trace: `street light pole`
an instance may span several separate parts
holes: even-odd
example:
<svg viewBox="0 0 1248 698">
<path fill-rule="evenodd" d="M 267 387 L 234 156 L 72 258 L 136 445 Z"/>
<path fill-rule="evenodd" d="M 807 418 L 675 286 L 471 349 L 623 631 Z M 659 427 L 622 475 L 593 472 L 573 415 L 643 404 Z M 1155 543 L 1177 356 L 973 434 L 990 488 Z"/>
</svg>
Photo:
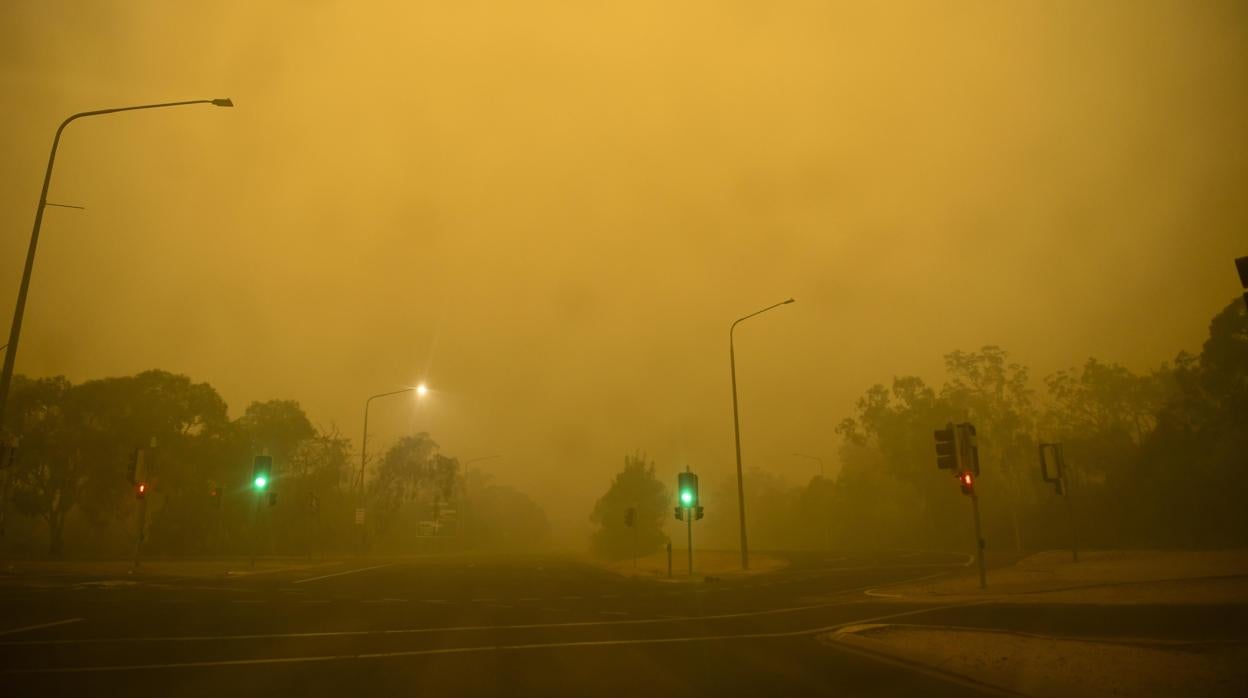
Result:
<svg viewBox="0 0 1248 698">
<path fill-rule="evenodd" d="M 772 305 L 740 318 L 733 322 L 730 328 L 730 357 L 736 460 L 736 467 L 738 491 L 740 528 L 741 565 L 743 570 L 749 570 L 749 564 L 745 510 L 739 422 L 739 417 L 735 363 L 735 341 L 734 334 L 736 326 L 743 321 L 783 305 L 793 303 L 795 299 L 791 298 L 785 301 Z"/>
<path fill-rule="evenodd" d="M 368 431 L 368 421 L 369 409 L 373 400 L 378 398 L 406 393 L 415 391 L 422 392 L 423 385 L 389 392 L 378 394 L 369 397 L 366 401 L 361 448 L 361 465 L 358 478 L 357 486 L 359 494 L 362 496 L 366 463 L 366 455 Z"/>
<path fill-rule="evenodd" d="M 361 448 L 361 464 L 357 484 L 357 509 L 362 510 L 364 502 L 364 480 L 365 476 L 369 409 L 373 400 L 378 398 L 411 392 L 424 393 L 426 388 L 423 383 L 419 385 L 399 390 L 372 395 L 366 400 Z M 357 520 L 360 530 L 360 548 L 358 554 L 364 554 L 366 526 L 362 520 Z"/>
<path fill-rule="evenodd" d="M 7 401 L 10 388 L 26 302 L 44 210 L 48 206 L 47 197 L 59 142 L 63 131 L 72 122 L 81 118 L 131 111 L 200 104 L 209 104 L 220 107 L 234 107 L 229 98 L 193 100 L 123 107 L 82 112 L 71 115 L 62 122 L 56 131 L 50 153 L 36 213 L 13 318 L 2 370 L 0 374 L 0 431 L 3 431 Z"/>
</svg>

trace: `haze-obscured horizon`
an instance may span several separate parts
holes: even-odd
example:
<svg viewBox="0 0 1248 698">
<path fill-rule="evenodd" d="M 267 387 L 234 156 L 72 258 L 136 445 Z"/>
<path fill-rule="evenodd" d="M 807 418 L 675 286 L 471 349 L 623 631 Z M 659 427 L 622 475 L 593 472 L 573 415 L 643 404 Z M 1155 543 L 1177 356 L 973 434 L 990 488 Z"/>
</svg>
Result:
<svg viewBox="0 0 1248 698">
<path fill-rule="evenodd" d="M 1094 356 L 1144 372 L 1203 341 L 1209 320 L 1238 290 L 1231 259 L 1244 254 L 1248 171 L 1247 18 L 1242 3 L 897 4 L 848 10 L 801 3 L 703 3 L 682 9 L 646 2 L 611 8 L 557 3 L 358 6 L 347 2 L 214 3 L 197 9 L 163 3 L 10 2 L 0 11 L 3 169 L 0 180 L 0 302 L 7 328 L 52 134 L 61 118 L 80 110 L 181 99 L 232 97 L 235 110 L 196 107 L 82 120 L 66 130 L 49 201 L 86 206 L 47 212 L 16 370 L 81 380 L 161 368 L 213 384 L 238 416 L 251 400 L 297 399 L 318 425 L 335 425 L 358 446 L 365 397 L 426 381 L 434 392 L 419 407 L 402 396 L 373 404 L 370 445 L 422 430 L 461 460 L 500 453 L 488 469 L 531 494 L 558 521 L 589 527 L 584 516 L 626 454 L 641 448 L 670 474 L 688 464 L 713 481 L 734 467 L 726 334 L 733 319 L 792 296 L 798 301 L 739 326 L 737 350 L 745 464 L 803 481 L 815 467 L 792 452 L 821 456 L 833 471 L 839 440 L 832 430 L 868 386 L 904 373 L 939 379 L 944 353 L 1000 344 L 1039 378 Z"/>
</svg>

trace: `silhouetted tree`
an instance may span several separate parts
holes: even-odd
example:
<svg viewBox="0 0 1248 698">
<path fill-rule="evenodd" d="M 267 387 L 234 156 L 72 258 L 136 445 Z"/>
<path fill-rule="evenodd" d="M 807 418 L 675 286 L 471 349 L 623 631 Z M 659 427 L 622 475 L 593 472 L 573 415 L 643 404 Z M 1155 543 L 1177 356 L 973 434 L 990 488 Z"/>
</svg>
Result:
<svg viewBox="0 0 1248 698">
<path fill-rule="evenodd" d="M 622 559 L 636 554 L 644 556 L 665 546 L 667 538 L 661 527 L 669 510 L 670 499 L 667 489 L 656 477 L 654 463 L 648 460 L 644 454 L 638 452 L 624 458 L 624 468 L 614 476 L 607 491 L 596 503 L 589 520 L 598 527 L 591 537 L 591 548 L 596 555 L 613 559 Z M 634 528 L 626 526 L 625 519 L 626 511 L 631 507 L 635 509 Z"/>
<path fill-rule="evenodd" d="M 527 495 L 511 487 L 494 483 L 491 475 L 474 468 L 464 476 L 465 499 L 460 512 L 463 536 L 467 546 L 474 549 L 517 551 L 538 548 L 546 543 L 550 530 L 545 512 Z"/>
</svg>

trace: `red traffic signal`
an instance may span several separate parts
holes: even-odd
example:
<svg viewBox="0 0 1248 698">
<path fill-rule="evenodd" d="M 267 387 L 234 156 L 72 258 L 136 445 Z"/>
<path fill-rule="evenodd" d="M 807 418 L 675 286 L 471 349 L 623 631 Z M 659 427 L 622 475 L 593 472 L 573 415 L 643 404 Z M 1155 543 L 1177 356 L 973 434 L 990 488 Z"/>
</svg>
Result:
<svg viewBox="0 0 1248 698">
<path fill-rule="evenodd" d="M 961 491 L 965 494 L 971 495 L 974 494 L 974 475 L 970 470 L 960 472 L 958 476 L 958 480 L 961 487 Z"/>
<path fill-rule="evenodd" d="M 146 482 L 139 481 L 135 485 L 135 493 L 137 499 L 142 499 L 145 497 L 148 487 Z"/>
</svg>

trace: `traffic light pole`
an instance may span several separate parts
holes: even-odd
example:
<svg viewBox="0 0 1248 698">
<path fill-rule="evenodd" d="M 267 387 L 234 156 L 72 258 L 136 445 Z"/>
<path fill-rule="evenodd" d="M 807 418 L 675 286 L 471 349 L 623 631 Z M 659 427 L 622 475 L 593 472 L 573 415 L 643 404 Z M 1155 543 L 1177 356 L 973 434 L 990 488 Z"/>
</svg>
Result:
<svg viewBox="0 0 1248 698">
<path fill-rule="evenodd" d="M 972 505 L 975 529 L 975 535 L 976 555 L 981 589 L 986 589 L 986 570 L 984 554 L 985 543 L 982 537 L 981 521 L 978 503 L 978 495 L 973 492 L 970 496 Z"/>
<path fill-rule="evenodd" d="M 687 525 L 688 561 L 688 572 L 689 576 L 693 576 L 693 555 L 692 530 L 693 510 L 689 508 L 685 508 L 685 517 Z"/>
<path fill-rule="evenodd" d="M 258 524 L 262 498 L 264 497 L 264 491 L 255 491 L 255 503 L 253 509 L 252 526 L 250 567 L 254 569 L 256 560 L 259 543 L 259 537 Z"/>
<path fill-rule="evenodd" d="M 637 569 L 638 547 L 638 536 L 637 531 L 638 527 L 634 523 L 633 529 L 634 533 L 633 534 L 632 548 L 633 558 L 633 568 Z"/>
<path fill-rule="evenodd" d="M 1066 500 L 1066 505 L 1071 535 L 1072 555 L 1072 561 L 1077 563 L 1079 559 L 1078 554 L 1078 529 L 1072 500 L 1072 496 L 1068 481 L 1063 480 L 1062 485 L 1064 491 L 1063 495 Z"/>
<path fill-rule="evenodd" d="M 132 574 L 138 570 L 140 563 L 141 548 L 144 540 L 147 499 L 144 497 L 139 499 L 138 523 L 137 527 L 135 549 L 131 572 Z"/>
</svg>

